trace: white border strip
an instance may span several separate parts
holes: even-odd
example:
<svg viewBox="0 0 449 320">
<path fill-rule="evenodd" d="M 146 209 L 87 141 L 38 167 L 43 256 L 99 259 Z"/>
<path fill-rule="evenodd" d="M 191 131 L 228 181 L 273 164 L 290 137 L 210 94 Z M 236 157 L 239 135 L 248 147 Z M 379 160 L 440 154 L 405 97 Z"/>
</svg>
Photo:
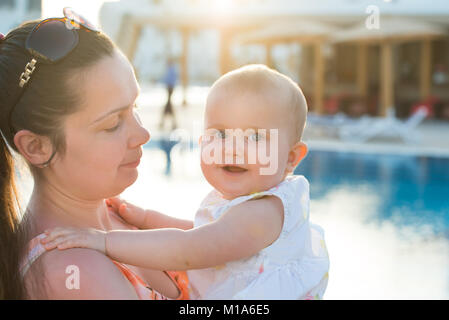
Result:
<svg viewBox="0 0 449 320">
<path fill-rule="evenodd" d="M 406 145 L 390 144 L 356 143 L 333 141 L 322 141 L 313 140 L 309 141 L 305 141 L 310 150 L 327 151 L 360 153 L 373 154 L 405 155 L 414 156 L 425 156 L 434 157 L 449 158 L 449 150 L 441 148 L 427 147 L 420 145 Z"/>
</svg>

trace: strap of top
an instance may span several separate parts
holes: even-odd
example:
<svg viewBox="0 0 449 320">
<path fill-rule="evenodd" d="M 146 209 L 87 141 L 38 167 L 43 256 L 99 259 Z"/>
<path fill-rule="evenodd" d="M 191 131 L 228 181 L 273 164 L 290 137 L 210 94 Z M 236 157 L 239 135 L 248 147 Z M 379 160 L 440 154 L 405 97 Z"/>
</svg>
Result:
<svg viewBox="0 0 449 320">
<path fill-rule="evenodd" d="M 44 238 L 45 238 L 45 234 L 39 234 L 39 235 L 35 237 L 28 243 L 27 256 L 22 262 L 20 266 L 20 270 L 22 277 L 23 278 L 31 266 L 42 254 L 46 252 L 46 251 L 45 247 L 41 244 L 40 240 Z"/>
</svg>

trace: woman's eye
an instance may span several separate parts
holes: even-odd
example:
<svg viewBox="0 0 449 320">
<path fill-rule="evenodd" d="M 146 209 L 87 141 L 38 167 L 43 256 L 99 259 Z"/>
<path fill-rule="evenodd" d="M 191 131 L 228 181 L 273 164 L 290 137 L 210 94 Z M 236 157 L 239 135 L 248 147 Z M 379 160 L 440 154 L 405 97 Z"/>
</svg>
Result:
<svg viewBox="0 0 449 320">
<path fill-rule="evenodd" d="M 112 132 L 116 131 L 120 126 L 121 122 L 120 119 L 115 126 L 104 130 L 107 132 Z"/>
</svg>

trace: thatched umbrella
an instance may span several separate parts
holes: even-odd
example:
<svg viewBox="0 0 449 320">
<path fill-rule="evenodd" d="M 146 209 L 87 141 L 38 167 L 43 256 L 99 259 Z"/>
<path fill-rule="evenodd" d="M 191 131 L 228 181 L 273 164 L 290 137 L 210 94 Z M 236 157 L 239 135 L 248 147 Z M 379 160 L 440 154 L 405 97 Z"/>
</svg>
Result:
<svg viewBox="0 0 449 320">
<path fill-rule="evenodd" d="M 365 22 L 360 23 L 352 27 L 335 32 L 330 40 L 334 43 L 358 43 L 360 48 L 359 52 L 358 77 L 359 87 L 362 94 L 366 91 L 366 45 L 373 44 L 379 44 L 381 47 L 381 78 L 380 82 L 381 94 L 381 115 L 386 116 L 389 109 L 393 108 L 394 102 L 393 84 L 394 80 L 392 54 L 392 44 L 414 41 L 421 41 L 421 66 L 420 89 L 421 97 L 424 98 L 430 94 L 431 74 L 431 40 L 448 34 L 447 30 L 436 24 L 410 19 L 395 17 L 380 17 L 379 28 L 369 28 Z"/>
</svg>

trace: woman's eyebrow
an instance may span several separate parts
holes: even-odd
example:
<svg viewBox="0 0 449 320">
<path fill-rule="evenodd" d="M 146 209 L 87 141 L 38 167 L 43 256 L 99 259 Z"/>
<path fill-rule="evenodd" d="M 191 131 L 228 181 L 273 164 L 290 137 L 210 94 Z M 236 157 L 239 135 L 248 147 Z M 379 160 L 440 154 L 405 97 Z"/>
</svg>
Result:
<svg viewBox="0 0 449 320">
<path fill-rule="evenodd" d="M 125 110 L 129 108 L 129 104 L 128 106 L 120 107 L 110 111 L 105 114 L 101 116 L 97 119 L 92 122 L 92 124 L 96 123 L 102 120 L 108 116 L 115 113 Z"/>
<path fill-rule="evenodd" d="M 116 113 L 124 110 L 128 108 L 132 105 L 133 105 L 134 107 L 135 103 L 132 103 L 132 104 L 114 109 L 101 116 L 97 119 L 92 122 L 92 124 L 94 124 L 102 120 L 108 116 L 114 113 Z M 137 87 L 137 93 L 136 97 L 134 101 L 136 101 L 138 96 L 140 95 L 140 87 Z"/>
</svg>

